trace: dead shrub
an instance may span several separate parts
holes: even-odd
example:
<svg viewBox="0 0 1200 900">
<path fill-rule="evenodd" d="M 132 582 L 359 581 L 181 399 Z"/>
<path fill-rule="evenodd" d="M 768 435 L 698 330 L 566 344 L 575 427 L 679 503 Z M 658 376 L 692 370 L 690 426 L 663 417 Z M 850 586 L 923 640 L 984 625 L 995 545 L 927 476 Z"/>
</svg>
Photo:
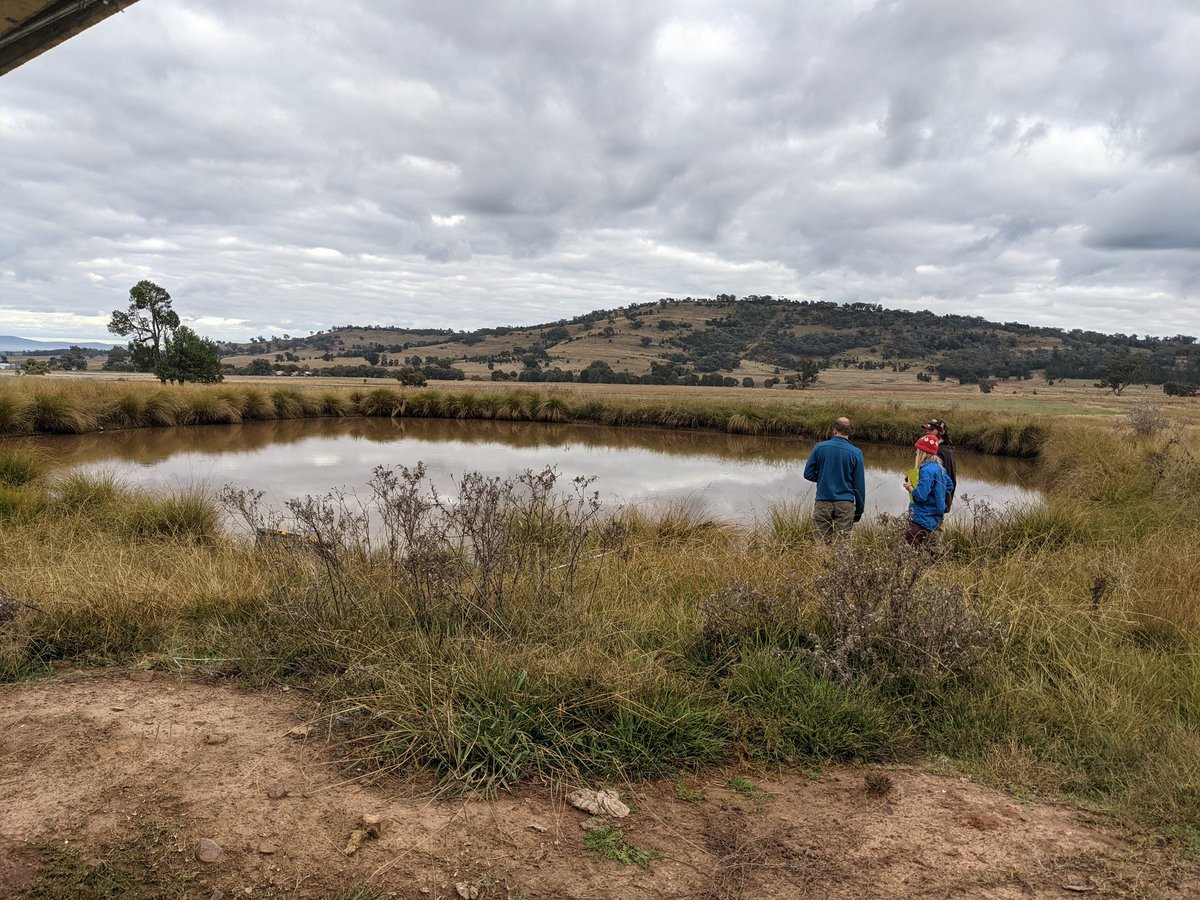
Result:
<svg viewBox="0 0 1200 900">
<path fill-rule="evenodd" d="M 925 550 L 897 542 L 855 549 L 846 545 L 836 549 L 814 587 L 824 612 L 825 635 L 811 637 L 815 649 L 805 651 L 822 674 L 846 685 L 862 677 L 880 683 L 900 678 L 934 684 L 970 666 L 999 645 L 1007 630 L 1002 624 L 990 621 L 962 587 L 938 580 L 930 571 L 937 563 Z"/>
<path fill-rule="evenodd" d="M 795 582 L 782 582 L 763 587 L 736 580 L 721 590 L 707 595 L 702 606 L 703 625 L 699 637 L 700 656 L 708 660 L 718 659 L 747 646 L 790 647 L 806 639 L 804 621 L 802 617 L 803 599 L 800 586 Z"/>
<path fill-rule="evenodd" d="M 1139 403 L 1130 410 L 1127 417 L 1130 426 L 1137 435 L 1144 437 L 1150 437 L 1164 430 L 1169 426 L 1169 422 L 1159 406 L 1149 403 Z"/>
<path fill-rule="evenodd" d="M 440 632 L 466 621 L 503 631 L 508 607 L 516 599 L 550 605 L 570 593 L 585 550 L 622 537 L 601 521 L 599 493 L 589 491 L 591 479 L 575 478 L 568 493 L 557 491 L 558 473 L 550 468 L 503 479 L 468 472 L 456 482 L 454 496 L 441 496 L 430 480 L 422 463 L 413 468 L 377 467 L 369 484 L 373 495 L 367 500 L 337 492 L 288 500 L 284 518 L 264 510 L 256 493 L 227 488 L 223 500 L 257 534 L 281 529 L 302 537 L 283 546 L 274 541 L 269 551 L 280 554 L 280 579 L 288 582 L 288 572 L 306 570 L 317 578 L 307 580 L 304 594 L 289 583 L 282 602 L 302 605 L 309 624 L 407 612 L 420 627 Z"/>
</svg>

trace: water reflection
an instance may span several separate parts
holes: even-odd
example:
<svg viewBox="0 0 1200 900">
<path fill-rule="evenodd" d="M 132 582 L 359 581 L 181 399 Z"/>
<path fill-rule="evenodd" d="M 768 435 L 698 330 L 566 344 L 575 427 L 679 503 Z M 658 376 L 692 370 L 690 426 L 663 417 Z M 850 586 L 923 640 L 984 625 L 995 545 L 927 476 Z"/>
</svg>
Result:
<svg viewBox="0 0 1200 900">
<path fill-rule="evenodd" d="M 607 504 L 699 500 L 714 516 L 743 521 L 762 516 L 770 503 L 785 500 L 810 504 L 815 487 L 801 477 L 813 441 L 688 431 L 483 421 L 349 418 L 258 422 L 229 426 L 139 430 L 44 438 L 32 440 L 65 466 L 106 471 L 146 486 L 170 488 L 199 485 L 216 490 L 227 483 L 263 489 L 276 504 L 287 498 L 339 488 L 366 494 L 365 484 L 374 466 L 414 465 L 423 460 L 439 489 L 452 494 L 452 478 L 470 470 L 500 477 L 553 465 L 567 478 L 597 475 L 596 487 Z M 1039 501 L 1034 462 L 958 452 L 959 493 L 1001 505 Z M 907 503 L 902 473 L 912 466 L 913 451 L 903 448 L 862 444 L 867 463 L 868 514 L 902 511 Z"/>
</svg>

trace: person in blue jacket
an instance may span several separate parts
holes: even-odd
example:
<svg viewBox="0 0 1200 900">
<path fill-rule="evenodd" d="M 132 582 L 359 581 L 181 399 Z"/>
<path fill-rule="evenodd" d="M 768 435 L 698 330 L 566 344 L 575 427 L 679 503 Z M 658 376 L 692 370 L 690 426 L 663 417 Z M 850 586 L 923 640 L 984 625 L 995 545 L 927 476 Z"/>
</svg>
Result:
<svg viewBox="0 0 1200 900">
<path fill-rule="evenodd" d="M 946 512 L 948 499 L 954 488 L 937 455 L 939 441 L 935 434 L 926 434 L 915 442 L 918 479 L 914 486 L 906 475 L 905 488 L 910 494 L 909 523 L 905 533 L 905 541 L 912 546 L 928 546 L 933 533 L 939 527 Z"/>
<path fill-rule="evenodd" d="M 817 484 L 813 515 L 815 531 L 818 537 L 831 543 L 835 537 L 848 537 L 854 523 L 861 519 L 865 504 L 865 464 L 862 451 L 850 443 L 851 421 L 842 416 L 834 424 L 832 437 L 815 445 L 807 461 L 802 477 Z"/>
</svg>

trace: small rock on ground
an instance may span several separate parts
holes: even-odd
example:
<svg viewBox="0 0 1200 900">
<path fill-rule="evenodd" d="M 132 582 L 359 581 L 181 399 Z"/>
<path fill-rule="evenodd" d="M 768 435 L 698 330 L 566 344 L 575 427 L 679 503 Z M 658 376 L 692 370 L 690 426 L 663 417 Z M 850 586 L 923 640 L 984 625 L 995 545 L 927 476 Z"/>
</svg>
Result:
<svg viewBox="0 0 1200 900">
<path fill-rule="evenodd" d="M 631 813 L 629 807 L 621 801 L 617 793 L 611 790 L 597 790 L 579 789 L 567 795 L 567 800 L 572 806 L 594 815 L 607 815 L 617 818 L 623 818 Z"/>
<path fill-rule="evenodd" d="M 214 840 L 203 838 L 197 841 L 195 852 L 196 858 L 202 862 L 209 863 L 215 862 L 220 858 L 223 853 L 222 849 Z"/>
</svg>

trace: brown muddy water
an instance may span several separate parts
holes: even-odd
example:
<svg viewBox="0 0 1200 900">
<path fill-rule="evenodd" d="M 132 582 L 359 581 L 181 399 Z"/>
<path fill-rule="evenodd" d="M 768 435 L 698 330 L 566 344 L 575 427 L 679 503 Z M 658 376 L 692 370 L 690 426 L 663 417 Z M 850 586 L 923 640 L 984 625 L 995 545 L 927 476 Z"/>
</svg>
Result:
<svg viewBox="0 0 1200 900">
<path fill-rule="evenodd" d="M 801 477 L 813 440 L 700 432 L 468 420 L 342 418 L 257 422 L 238 425 L 148 429 L 38 438 L 30 441 L 67 468 L 114 474 L 121 481 L 153 489 L 200 488 L 215 494 L 227 484 L 265 491 L 267 501 L 278 508 L 287 499 L 339 489 L 368 498 L 367 482 L 374 467 L 425 464 L 438 493 L 454 496 L 454 481 L 466 471 L 504 477 L 552 466 L 561 474 L 564 488 L 576 476 L 592 477 L 605 507 L 680 503 L 697 504 L 712 517 L 743 523 L 764 519 L 772 503 L 812 504 L 815 486 Z M 958 451 L 959 498 L 1000 507 L 1041 503 L 1037 463 Z M 903 512 L 907 505 L 902 474 L 913 466 L 913 449 L 861 444 L 867 464 L 867 515 Z M 970 503 L 960 503 L 951 516 L 970 515 Z"/>
</svg>

